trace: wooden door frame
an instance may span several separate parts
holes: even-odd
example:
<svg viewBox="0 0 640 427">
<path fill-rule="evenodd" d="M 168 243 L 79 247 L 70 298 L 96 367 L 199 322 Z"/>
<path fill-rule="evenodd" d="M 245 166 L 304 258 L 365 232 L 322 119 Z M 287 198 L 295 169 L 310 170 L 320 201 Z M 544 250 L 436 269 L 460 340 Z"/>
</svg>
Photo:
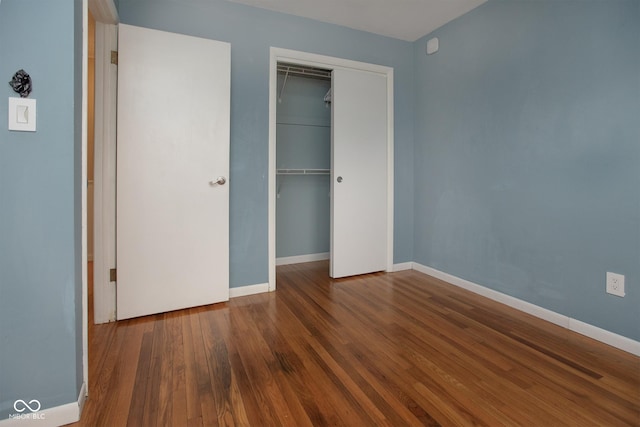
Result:
<svg viewBox="0 0 640 427">
<path fill-rule="evenodd" d="M 393 255 L 394 171 L 394 91 L 393 67 L 384 66 L 305 52 L 274 47 L 270 47 L 269 114 L 269 175 L 268 198 L 269 202 L 268 211 L 268 253 L 269 277 L 268 287 L 269 291 L 275 291 L 276 286 L 276 128 L 277 92 L 277 62 L 284 62 L 301 65 L 312 66 L 331 70 L 336 69 L 349 69 L 376 73 L 385 75 L 387 79 L 387 228 L 387 262 L 386 271 L 393 271 Z"/>
<path fill-rule="evenodd" d="M 96 22 L 100 22 L 106 24 L 112 24 L 114 25 L 118 23 L 118 15 L 116 6 L 113 0 L 88 0 L 88 7 L 94 18 Z"/>
<path fill-rule="evenodd" d="M 115 197 L 116 151 L 116 104 L 117 66 L 111 63 L 111 50 L 117 51 L 117 32 L 118 14 L 113 0 L 89 0 L 89 7 L 96 21 L 95 48 L 95 93 L 94 208 L 94 324 L 116 321 L 116 283 L 110 282 L 109 270 L 116 267 L 115 207 L 116 203 Z"/>
</svg>

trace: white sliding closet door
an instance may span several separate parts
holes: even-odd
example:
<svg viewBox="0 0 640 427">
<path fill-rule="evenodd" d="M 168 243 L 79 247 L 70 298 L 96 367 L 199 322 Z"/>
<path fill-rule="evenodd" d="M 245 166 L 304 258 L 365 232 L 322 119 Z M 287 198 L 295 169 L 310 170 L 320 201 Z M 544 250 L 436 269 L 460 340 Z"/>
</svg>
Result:
<svg viewBox="0 0 640 427">
<path fill-rule="evenodd" d="M 330 276 L 337 278 L 385 270 L 387 265 L 387 83 L 385 75 L 355 70 L 335 69 L 332 74 L 332 126 L 331 241 Z"/>
<path fill-rule="evenodd" d="M 229 299 L 229 186 L 227 182 L 229 169 L 230 76 L 230 45 L 226 43 L 120 24 L 119 31 L 117 167 L 117 318 L 122 319 L 224 301 Z"/>
</svg>

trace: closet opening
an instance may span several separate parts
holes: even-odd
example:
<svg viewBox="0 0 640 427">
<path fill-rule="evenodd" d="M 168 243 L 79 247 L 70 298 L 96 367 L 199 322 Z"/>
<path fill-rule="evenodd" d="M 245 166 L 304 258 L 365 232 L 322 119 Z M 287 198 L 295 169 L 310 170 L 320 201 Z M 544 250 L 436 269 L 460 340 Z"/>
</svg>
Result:
<svg viewBox="0 0 640 427">
<path fill-rule="evenodd" d="M 276 140 L 276 266 L 329 259 L 330 253 L 330 202 L 331 148 L 331 70 L 278 61 L 277 66 Z"/>
<path fill-rule="evenodd" d="M 315 54 L 271 47 L 269 79 L 269 174 L 268 245 L 269 291 L 276 291 L 276 266 L 280 265 L 328 259 L 329 277 L 336 278 L 393 270 L 393 68 L 386 66 Z"/>
</svg>

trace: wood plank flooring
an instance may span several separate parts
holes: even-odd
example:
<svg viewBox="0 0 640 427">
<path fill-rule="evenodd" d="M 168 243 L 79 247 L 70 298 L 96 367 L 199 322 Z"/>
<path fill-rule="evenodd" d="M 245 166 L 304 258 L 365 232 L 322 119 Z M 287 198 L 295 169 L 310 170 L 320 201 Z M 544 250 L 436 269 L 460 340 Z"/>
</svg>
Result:
<svg viewBox="0 0 640 427">
<path fill-rule="evenodd" d="M 329 280 L 327 261 L 278 267 L 277 292 L 237 298 L 231 302 L 90 327 L 90 394 L 78 426 L 191 426 L 214 425 L 263 426 L 376 426 L 435 425 L 526 426 L 640 426 L 640 362 L 639 358 L 413 271 L 374 274 L 339 280 Z"/>
</svg>

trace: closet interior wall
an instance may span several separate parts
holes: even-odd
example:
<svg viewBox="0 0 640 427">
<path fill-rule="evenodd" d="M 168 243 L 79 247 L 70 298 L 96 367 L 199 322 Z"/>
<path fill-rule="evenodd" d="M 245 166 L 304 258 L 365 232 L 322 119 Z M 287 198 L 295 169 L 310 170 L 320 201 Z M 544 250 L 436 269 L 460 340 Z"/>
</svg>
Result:
<svg viewBox="0 0 640 427">
<path fill-rule="evenodd" d="M 331 118 L 330 94 L 331 82 L 329 71 L 278 64 L 278 100 L 276 118 L 276 264 L 280 265 L 329 258 L 330 238 L 330 182 Z"/>
</svg>

